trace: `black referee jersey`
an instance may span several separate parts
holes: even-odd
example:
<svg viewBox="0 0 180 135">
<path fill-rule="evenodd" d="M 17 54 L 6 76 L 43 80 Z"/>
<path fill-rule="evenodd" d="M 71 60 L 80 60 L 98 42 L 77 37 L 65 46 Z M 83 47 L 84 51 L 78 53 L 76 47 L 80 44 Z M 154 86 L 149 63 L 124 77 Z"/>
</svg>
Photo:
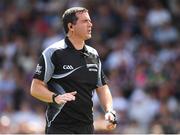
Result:
<svg viewBox="0 0 180 135">
<path fill-rule="evenodd" d="M 103 73 L 100 60 L 97 51 L 93 48 L 87 45 L 86 44 L 82 50 L 76 50 L 68 38 L 66 38 L 60 41 L 55 43 L 44 50 L 41 56 L 38 64 L 36 68 L 36 71 L 33 78 L 41 80 L 45 82 L 50 90 L 56 93 L 62 94 L 68 92 L 77 91 L 76 100 L 68 102 L 65 104 L 58 106 L 52 103 L 49 103 L 46 111 L 46 115 L 47 127 L 54 125 L 74 124 L 76 125 L 93 124 L 93 118 L 92 109 L 93 105 L 92 98 L 93 90 L 106 84 L 105 77 Z"/>
</svg>

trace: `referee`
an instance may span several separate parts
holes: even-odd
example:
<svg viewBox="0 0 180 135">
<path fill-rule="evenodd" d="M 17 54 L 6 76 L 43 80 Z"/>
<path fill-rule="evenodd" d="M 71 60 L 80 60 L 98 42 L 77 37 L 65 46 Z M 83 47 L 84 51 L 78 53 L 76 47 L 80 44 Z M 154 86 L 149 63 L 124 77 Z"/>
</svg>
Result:
<svg viewBox="0 0 180 135">
<path fill-rule="evenodd" d="M 97 51 L 93 48 L 85 44 L 85 40 L 90 39 L 91 35 L 92 23 L 88 13 L 88 10 L 82 7 L 74 7 L 66 10 L 62 17 L 63 23 L 64 28 L 66 33 L 66 37 L 64 39 L 53 44 L 43 51 L 38 63 L 36 69 L 32 82 L 31 87 L 31 95 L 36 98 L 47 103 L 48 104 L 46 112 L 46 128 L 45 133 L 50 134 L 84 134 L 93 133 L 94 129 L 93 124 L 93 114 L 92 109 L 93 105 L 92 98 L 93 91 L 96 90 L 103 108 L 105 112 L 105 118 L 109 123 L 111 129 L 114 129 L 116 127 L 115 118 L 115 112 L 112 107 L 112 97 L 109 89 L 106 83 L 104 75 L 102 69 L 100 60 Z"/>
</svg>

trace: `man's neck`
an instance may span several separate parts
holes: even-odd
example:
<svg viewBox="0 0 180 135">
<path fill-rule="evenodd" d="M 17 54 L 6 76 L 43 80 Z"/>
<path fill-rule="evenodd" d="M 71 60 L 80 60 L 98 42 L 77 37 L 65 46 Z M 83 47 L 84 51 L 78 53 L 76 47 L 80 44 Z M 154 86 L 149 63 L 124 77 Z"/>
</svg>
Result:
<svg viewBox="0 0 180 135">
<path fill-rule="evenodd" d="M 71 37 L 68 37 L 71 42 L 73 45 L 75 49 L 79 50 L 83 49 L 83 48 L 85 44 L 83 39 L 82 41 L 82 39 L 70 36 Z"/>
</svg>

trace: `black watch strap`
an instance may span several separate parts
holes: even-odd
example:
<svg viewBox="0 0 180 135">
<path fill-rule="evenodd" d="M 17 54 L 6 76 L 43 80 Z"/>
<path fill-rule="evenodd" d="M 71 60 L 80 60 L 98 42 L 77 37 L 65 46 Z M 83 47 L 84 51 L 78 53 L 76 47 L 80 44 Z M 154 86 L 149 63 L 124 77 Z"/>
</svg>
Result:
<svg viewBox="0 0 180 135">
<path fill-rule="evenodd" d="M 111 111 L 108 112 L 111 113 L 114 117 L 115 118 L 113 122 L 112 120 L 111 123 L 116 124 L 117 124 L 116 115 L 116 114 Z"/>
<path fill-rule="evenodd" d="M 110 112 L 116 119 L 116 114 L 111 111 Z"/>
<path fill-rule="evenodd" d="M 55 100 L 55 98 L 60 94 L 54 94 L 53 93 L 52 98 L 53 103 L 58 104 Z"/>
</svg>

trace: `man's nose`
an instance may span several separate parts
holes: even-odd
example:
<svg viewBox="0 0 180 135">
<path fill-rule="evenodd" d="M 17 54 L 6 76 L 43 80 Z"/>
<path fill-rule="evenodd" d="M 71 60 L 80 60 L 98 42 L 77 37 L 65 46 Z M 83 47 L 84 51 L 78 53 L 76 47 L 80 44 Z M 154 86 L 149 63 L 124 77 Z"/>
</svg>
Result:
<svg viewBox="0 0 180 135">
<path fill-rule="evenodd" d="M 89 21 L 89 26 L 92 27 L 94 25 L 90 22 Z"/>
</svg>

